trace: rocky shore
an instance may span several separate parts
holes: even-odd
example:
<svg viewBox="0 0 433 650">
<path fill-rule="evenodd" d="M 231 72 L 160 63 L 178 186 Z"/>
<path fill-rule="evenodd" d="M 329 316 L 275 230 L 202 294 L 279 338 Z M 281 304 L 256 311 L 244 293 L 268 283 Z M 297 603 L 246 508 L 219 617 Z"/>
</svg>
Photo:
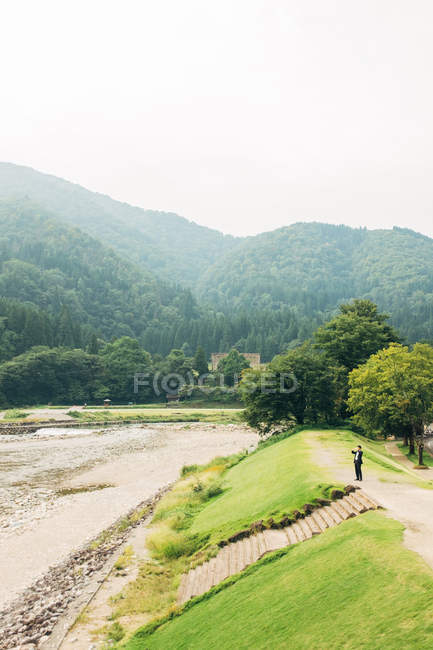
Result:
<svg viewBox="0 0 433 650">
<path fill-rule="evenodd" d="M 83 548 L 73 553 L 63 562 L 51 568 L 7 607 L 0 614 L 0 646 L 1 650 L 14 649 L 34 649 L 42 647 L 49 638 L 58 622 L 75 600 L 80 597 L 84 589 L 97 572 L 101 571 L 108 559 L 127 539 L 132 529 L 142 524 L 145 519 L 151 515 L 156 504 L 170 486 L 161 489 L 152 497 L 144 501 Z"/>
</svg>

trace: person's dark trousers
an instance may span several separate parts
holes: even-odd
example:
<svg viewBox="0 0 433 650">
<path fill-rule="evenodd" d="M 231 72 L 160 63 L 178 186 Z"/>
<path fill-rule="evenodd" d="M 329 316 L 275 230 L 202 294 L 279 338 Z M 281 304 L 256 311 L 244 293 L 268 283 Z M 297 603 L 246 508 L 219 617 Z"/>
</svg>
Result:
<svg viewBox="0 0 433 650">
<path fill-rule="evenodd" d="M 355 461 L 355 467 L 356 479 L 363 481 L 362 480 L 362 467 L 361 463 L 356 463 Z"/>
</svg>

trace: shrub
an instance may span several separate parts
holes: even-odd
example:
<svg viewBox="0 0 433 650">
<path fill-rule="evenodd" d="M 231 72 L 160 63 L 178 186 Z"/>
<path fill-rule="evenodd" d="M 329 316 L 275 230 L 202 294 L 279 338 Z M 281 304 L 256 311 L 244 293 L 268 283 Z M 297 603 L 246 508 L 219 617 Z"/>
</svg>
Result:
<svg viewBox="0 0 433 650">
<path fill-rule="evenodd" d="M 197 472 L 198 468 L 198 464 L 195 464 L 191 465 L 186 465 L 182 467 L 181 472 L 181 477 L 184 477 L 196 472 Z"/>
<path fill-rule="evenodd" d="M 166 525 L 161 525 L 155 529 L 155 531 L 148 536 L 147 544 L 156 558 L 172 560 L 184 556 L 191 555 L 198 547 L 199 543 L 197 538 L 191 537 L 170 528 Z"/>
</svg>

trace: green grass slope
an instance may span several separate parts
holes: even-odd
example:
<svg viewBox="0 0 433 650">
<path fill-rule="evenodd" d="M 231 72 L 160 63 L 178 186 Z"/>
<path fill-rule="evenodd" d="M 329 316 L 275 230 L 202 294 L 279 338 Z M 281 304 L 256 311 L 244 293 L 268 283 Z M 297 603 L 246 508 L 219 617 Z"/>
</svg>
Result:
<svg viewBox="0 0 433 650">
<path fill-rule="evenodd" d="M 272 445 L 259 450 L 232 468 L 225 474 L 223 486 L 225 490 L 223 494 L 210 502 L 195 518 L 191 529 L 192 533 L 206 534 L 211 533 L 211 540 L 218 541 L 262 518 L 286 514 L 293 509 L 298 509 L 315 498 L 323 495 L 323 489 L 326 485 L 326 475 L 321 468 L 311 460 L 311 450 L 305 434 L 297 434 Z"/>
<path fill-rule="evenodd" d="M 311 540 L 269 557 L 252 567 L 231 586 L 200 600 L 150 635 L 138 631 L 126 645 L 127 650 L 157 649 L 170 650 L 214 648 L 228 649 L 255 648 L 267 649 L 288 648 L 319 650 L 342 648 L 431 648 L 433 636 L 433 573 L 418 556 L 402 547 L 403 526 L 378 512 L 370 512 L 330 530 Z"/>
</svg>

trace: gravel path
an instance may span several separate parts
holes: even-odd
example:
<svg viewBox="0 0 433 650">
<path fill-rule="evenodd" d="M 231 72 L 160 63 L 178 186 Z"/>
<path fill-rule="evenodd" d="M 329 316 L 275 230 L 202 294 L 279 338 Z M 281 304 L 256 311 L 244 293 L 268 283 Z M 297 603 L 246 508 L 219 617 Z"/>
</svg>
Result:
<svg viewBox="0 0 433 650">
<path fill-rule="evenodd" d="M 59 439 L 54 436 L 52 430 L 42 440 L 33 435 L 1 441 L 2 485 L 3 494 L 16 496 L 15 490 L 19 491 L 20 513 L 17 526 L 3 528 L 0 538 L 0 608 L 29 586 L 52 566 L 64 560 L 70 553 L 90 540 L 128 511 L 177 478 L 182 465 L 207 462 L 217 455 L 227 455 L 256 445 L 258 436 L 245 427 L 236 425 L 182 424 L 119 428 L 113 441 L 113 430 L 100 434 L 77 430 L 73 436 L 70 429 Z M 58 497 L 53 488 L 64 487 L 92 486 L 99 484 L 109 484 L 114 487 Z M 47 507 L 41 512 L 40 504 L 45 500 Z"/>
<path fill-rule="evenodd" d="M 368 468 L 368 453 L 363 468 L 364 480 L 359 485 L 374 499 L 387 510 L 387 514 L 400 522 L 405 526 L 404 543 L 406 547 L 420 554 L 433 569 L 433 490 L 421 488 L 409 483 L 405 483 L 403 477 L 397 482 L 382 481 L 380 476 Z M 354 478 L 353 461 L 351 456 L 343 458 L 341 454 L 323 445 L 320 439 L 320 433 L 310 432 L 308 439 L 312 447 L 314 460 L 329 470 L 330 476 L 344 483 L 353 482 Z M 433 469 L 422 470 L 421 480 L 431 480 L 433 476 Z M 410 470 L 410 474 L 418 477 L 418 473 Z"/>
</svg>

